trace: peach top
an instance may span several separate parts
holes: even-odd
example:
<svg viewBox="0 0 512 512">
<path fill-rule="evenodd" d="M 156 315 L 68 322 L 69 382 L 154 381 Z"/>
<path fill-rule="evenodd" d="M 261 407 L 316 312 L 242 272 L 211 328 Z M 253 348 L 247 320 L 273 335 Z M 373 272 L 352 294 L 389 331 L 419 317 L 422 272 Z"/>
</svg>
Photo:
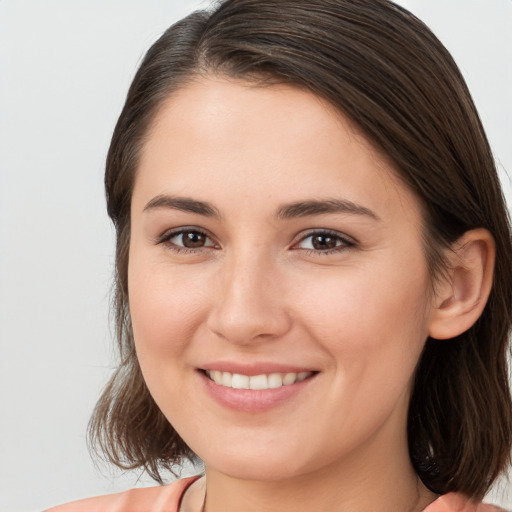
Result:
<svg viewBox="0 0 512 512">
<path fill-rule="evenodd" d="M 45 512 L 178 512 L 181 499 L 187 488 L 202 475 L 185 478 L 176 481 L 168 485 L 143 488 L 137 488 L 114 494 L 83 499 L 55 507 L 48 510 Z"/>
<path fill-rule="evenodd" d="M 145 488 L 138 488 L 119 493 L 85 499 L 58 506 L 50 509 L 45 512 L 178 512 L 181 499 L 187 488 L 202 475 L 177 480 L 169 485 Z M 441 497 L 426 508 L 423 512 L 499 512 L 503 510 L 490 505 L 471 503 L 460 494 L 451 493 Z"/>
</svg>

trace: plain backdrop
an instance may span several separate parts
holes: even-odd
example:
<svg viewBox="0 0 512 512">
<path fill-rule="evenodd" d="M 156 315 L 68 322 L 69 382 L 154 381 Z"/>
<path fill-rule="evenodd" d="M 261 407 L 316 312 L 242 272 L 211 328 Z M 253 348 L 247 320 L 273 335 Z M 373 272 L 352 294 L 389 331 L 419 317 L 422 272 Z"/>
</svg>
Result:
<svg viewBox="0 0 512 512">
<path fill-rule="evenodd" d="M 109 294 L 113 264 L 113 232 L 104 210 L 103 165 L 112 130 L 138 63 L 148 46 L 171 24 L 196 8 L 209 6 L 207 0 L 0 0 L 0 510 L 6 512 L 35 512 L 53 504 L 150 483 L 147 478 L 95 468 L 86 450 L 85 433 L 89 414 L 112 369 L 112 337 L 108 325 Z M 512 189 L 504 169 L 512 170 L 512 0 L 405 0 L 400 2 L 424 20 L 452 52 L 469 84 L 498 161 L 509 205 Z M 504 483 L 491 499 L 512 507 L 511 484 Z"/>
</svg>

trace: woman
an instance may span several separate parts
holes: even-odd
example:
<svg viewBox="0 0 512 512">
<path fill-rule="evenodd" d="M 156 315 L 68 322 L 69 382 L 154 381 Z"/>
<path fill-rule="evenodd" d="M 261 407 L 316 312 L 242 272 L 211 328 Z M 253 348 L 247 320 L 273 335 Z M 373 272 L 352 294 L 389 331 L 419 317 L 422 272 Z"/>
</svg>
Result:
<svg viewBox="0 0 512 512">
<path fill-rule="evenodd" d="M 494 510 L 477 503 L 510 461 L 512 409 L 505 364 L 510 323 L 512 250 L 506 211 L 490 149 L 464 81 L 446 50 L 424 25 L 407 11 L 386 0 L 227 0 L 211 12 L 196 12 L 171 27 L 149 50 L 133 82 L 112 139 L 106 170 L 107 208 L 117 230 L 116 312 L 121 364 L 99 402 L 91 424 L 91 438 L 114 464 L 127 468 L 143 467 L 162 484 L 161 472 L 188 458 L 205 462 L 205 476 L 180 480 L 174 484 L 86 500 L 51 510 L 160 511 L 429 511 Z"/>
</svg>

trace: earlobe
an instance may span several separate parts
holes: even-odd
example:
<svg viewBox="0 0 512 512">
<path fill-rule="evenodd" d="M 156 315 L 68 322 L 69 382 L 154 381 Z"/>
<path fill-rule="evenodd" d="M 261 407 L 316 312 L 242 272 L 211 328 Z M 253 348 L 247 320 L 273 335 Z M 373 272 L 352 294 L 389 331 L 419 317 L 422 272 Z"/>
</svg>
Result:
<svg viewBox="0 0 512 512">
<path fill-rule="evenodd" d="M 487 229 L 479 228 L 467 232 L 453 244 L 452 249 L 448 257 L 450 265 L 446 273 L 437 284 L 431 315 L 429 327 L 429 336 L 436 339 L 447 339 L 455 337 L 469 329 L 481 315 L 489 296 L 492 287 L 495 256 L 495 245 L 493 237 Z"/>
</svg>

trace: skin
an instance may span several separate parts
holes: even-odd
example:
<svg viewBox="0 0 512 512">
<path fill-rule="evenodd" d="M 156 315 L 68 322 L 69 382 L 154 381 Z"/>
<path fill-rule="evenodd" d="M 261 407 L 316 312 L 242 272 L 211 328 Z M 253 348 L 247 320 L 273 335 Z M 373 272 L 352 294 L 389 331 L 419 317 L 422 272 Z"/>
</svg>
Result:
<svg viewBox="0 0 512 512">
<path fill-rule="evenodd" d="M 156 402 L 183 439 L 206 462 L 207 512 L 264 511 L 420 511 L 437 498 L 420 483 L 410 463 L 407 446 L 406 420 L 413 373 L 437 311 L 422 244 L 420 202 L 398 178 L 394 169 L 338 112 L 310 92 L 287 86 L 260 87 L 221 77 L 207 77 L 187 85 L 163 103 L 146 138 L 133 191 L 129 278 L 130 309 L 137 352 L 146 382 Z M 276 406 L 259 413 L 232 410 L 220 405 L 205 391 L 198 369 L 217 359 L 241 362 L 264 361 L 292 364 L 319 372 L 300 392 Z M 290 203 L 332 199 L 358 204 L 360 211 L 341 211 L 283 218 L 275 213 Z M 206 202 L 219 213 L 218 217 L 183 210 L 154 200 L 163 196 Z M 189 489 L 182 504 L 183 512 L 201 509 L 206 487 L 203 478 Z M 171 234 L 183 227 L 206 234 L 203 247 L 184 249 L 182 236 Z M 336 249 L 330 252 L 313 247 L 312 234 L 329 230 Z"/>
</svg>

